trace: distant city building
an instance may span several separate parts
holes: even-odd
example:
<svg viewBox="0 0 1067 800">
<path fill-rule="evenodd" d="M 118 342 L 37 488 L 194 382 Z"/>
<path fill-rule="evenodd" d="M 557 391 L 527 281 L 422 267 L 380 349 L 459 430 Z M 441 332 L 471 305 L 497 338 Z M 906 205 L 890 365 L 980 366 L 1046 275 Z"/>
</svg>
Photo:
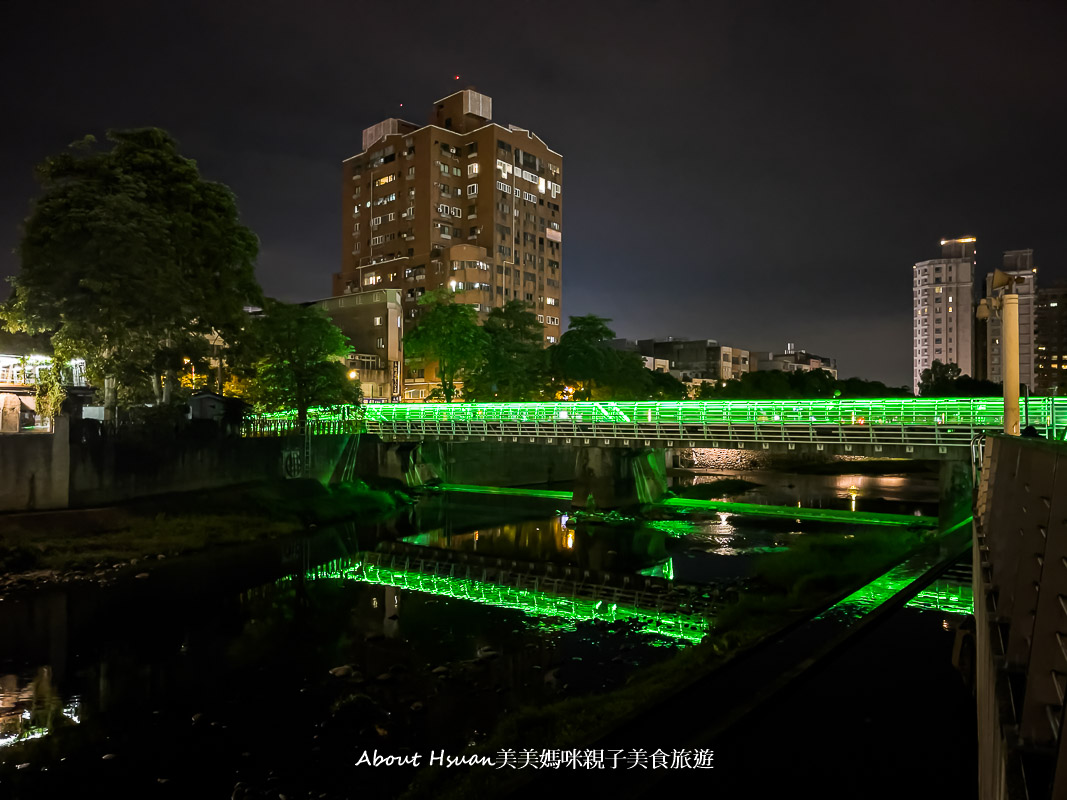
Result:
<svg viewBox="0 0 1067 800">
<path fill-rule="evenodd" d="M 1034 366 L 1035 380 L 1033 391 L 1038 395 L 1067 394 L 1067 283 L 1037 290 L 1034 307 L 1035 333 L 1035 355 Z"/>
<path fill-rule="evenodd" d="M 319 301 L 315 304 L 322 307 L 352 343 L 353 352 L 348 361 L 351 379 L 359 382 L 364 398 L 378 400 L 399 401 L 401 396 L 402 344 L 402 306 L 398 289 L 378 289 L 380 290 L 338 296 Z"/>
<path fill-rule="evenodd" d="M 1003 271 L 1017 280 L 1011 290 L 1018 295 L 1019 351 L 1019 381 L 1033 390 L 1035 383 L 1035 298 L 1037 271 L 1033 264 L 1033 250 L 1025 249 L 1004 252 Z M 986 326 L 986 367 L 987 379 L 994 382 L 1003 382 L 1002 344 L 1002 320 L 995 314 L 988 318 Z M 985 297 L 992 296 L 993 272 L 985 277 Z"/>
<path fill-rule="evenodd" d="M 958 365 L 962 373 L 974 376 L 974 272 L 976 261 L 976 237 L 941 240 L 941 258 L 919 262 L 913 266 L 913 387 L 917 394 L 922 372 L 936 361 Z"/>
<path fill-rule="evenodd" d="M 705 339 L 692 340 L 669 338 L 637 340 L 638 351 L 645 357 L 667 362 L 669 373 L 686 383 L 699 383 L 716 380 L 720 381 L 734 379 L 750 370 L 750 354 L 748 350 L 719 344 L 716 340 Z"/>
<path fill-rule="evenodd" d="M 812 371 L 820 369 L 829 372 L 835 380 L 838 376 L 836 359 L 813 354 L 803 350 L 796 350 L 794 343 L 787 343 L 785 351 L 753 351 L 752 358 L 754 371 L 762 371 L 779 370 L 785 372 Z"/>
<path fill-rule="evenodd" d="M 645 368 L 655 372 L 662 372 L 666 373 L 670 372 L 670 364 L 668 359 L 644 355 L 640 353 L 637 341 L 620 338 L 605 342 L 612 348 L 621 351 L 635 352 L 642 356 Z"/>
<path fill-rule="evenodd" d="M 418 322 L 418 298 L 428 290 L 448 288 L 456 292 L 458 300 L 476 307 L 483 319 L 489 310 L 513 300 L 525 301 L 544 328 L 545 345 L 557 341 L 560 335 L 562 210 L 562 157 L 528 129 L 491 123 L 492 98 L 467 88 L 435 102 L 430 123 L 423 126 L 392 117 L 363 131 L 361 152 L 343 162 L 342 270 L 333 276 L 333 296 L 387 288 L 399 290 L 405 326 Z M 424 398 L 433 381 L 410 374 L 405 376 L 404 399 Z"/>
</svg>

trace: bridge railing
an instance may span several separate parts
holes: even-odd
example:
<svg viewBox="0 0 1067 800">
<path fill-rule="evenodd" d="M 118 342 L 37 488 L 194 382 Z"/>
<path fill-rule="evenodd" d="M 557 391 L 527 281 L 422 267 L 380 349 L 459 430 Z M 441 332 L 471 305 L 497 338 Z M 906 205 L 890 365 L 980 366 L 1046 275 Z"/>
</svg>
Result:
<svg viewBox="0 0 1067 800">
<path fill-rule="evenodd" d="M 336 434 L 354 434 L 364 430 L 362 406 L 357 405 L 336 409 L 313 409 L 309 412 L 306 424 L 306 432 L 311 435 Z M 242 425 L 242 435 L 252 437 L 300 435 L 304 432 L 294 412 L 281 412 L 255 415 L 244 418 Z"/>
<path fill-rule="evenodd" d="M 901 445 L 968 446 L 974 434 L 1003 427 L 1003 402 L 997 398 L 893 398 L 887 399 L 842 400 L 614 402 L 370 404 L 333 409 L 314 409 L 309 413 L 308 430 L 313 433 L 349 433 L 361 429 L 387 437 L 410 439 L 466 437 L 493 437 L 541 440 L 623 440 L 637 445 L 645 441 L 712 442 L 841 443 Z M 1031 398 L 1024 408 L 1024 421 L 1051 438 L 1061 438 L 1067 429 L 1067 398 Z M 297 432 L 293 414 L 259 415 L 246 423 L 247 435 L 274 435 Z"/>
</svg>

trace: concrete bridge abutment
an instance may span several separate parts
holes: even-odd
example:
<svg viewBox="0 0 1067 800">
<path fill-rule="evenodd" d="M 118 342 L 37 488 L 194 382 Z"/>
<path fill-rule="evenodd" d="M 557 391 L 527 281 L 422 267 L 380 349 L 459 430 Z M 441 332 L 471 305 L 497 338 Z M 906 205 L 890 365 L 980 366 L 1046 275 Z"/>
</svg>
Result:
<svg viewBox="0 0 1067 800">
<path fill-rule="evenodd" d="M 592 511 L 638 507 L 659 501 L 667 491 L 665 450 L 656 448 L 593 447 L 578 448 L 576 455 L 572 508 Z"/>
<path fill-rule="evenodd" d="M 407 487 L 415 487 L 439 481 L 444 477 L 436 465 L 441 465 L 440 448 L 439 443 L 414 442 L 380 442 L 377 447 L 376 472 L 377 477 L 399 481 Z"/>
<path fill-rule="evenodd" d="M 945 531 L 958 525 L 971 517 L 973 512 L 974 494 L 974 481 L 971 462 L 968 458 L 947 459 L 940 462 L 939 473 L 939 492 L 938 513 L 940 530 Z"/>
</svg>

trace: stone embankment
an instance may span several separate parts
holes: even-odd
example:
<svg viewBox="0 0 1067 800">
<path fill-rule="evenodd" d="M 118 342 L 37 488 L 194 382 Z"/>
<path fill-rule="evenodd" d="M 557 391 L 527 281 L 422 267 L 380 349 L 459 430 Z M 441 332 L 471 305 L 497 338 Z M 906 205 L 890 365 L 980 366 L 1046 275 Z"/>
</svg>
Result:
<svg viewBox="0 0 1067 800">
<path fill-rule="evenodd" d="M 802 466 L 843 461 L 861 461 L 865 459 L 857 456 L 793 455 L 774 454 L 757 450 L 698 448 L 683 448 L 676 451 L 676 466 L 680 468 L 711 471 L 726 470 L 747 471 L 761 469 L 772 469 L 786 471 Z"/>
</svg>

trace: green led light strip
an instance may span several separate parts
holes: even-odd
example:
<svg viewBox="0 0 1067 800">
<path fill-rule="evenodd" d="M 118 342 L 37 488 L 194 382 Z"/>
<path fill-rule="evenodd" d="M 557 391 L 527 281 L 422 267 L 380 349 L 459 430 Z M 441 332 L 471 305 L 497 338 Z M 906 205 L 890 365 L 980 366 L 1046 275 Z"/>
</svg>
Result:
<svg viewBox="0 0 1067 800">
<path fill-rule="evenodd" d="M 545 592 L 498 585 L 469 579 L 392 569 L 366 563 L 358 559 L 336 561 L 308 571 L 305 575 L 306 580 L 325 579 L 353 580 L 370 584 L 385 585 L 498 607 L 515 609 L 539 618 L 562 618 L 571 624 L 586 620 L 633 621 L 640 623 L 640 632 L 666 637 L 682 643 L 699 643 L 710 627 L 709 620 L 704 616 L 648 610 L 586 598 L 556 596 Z"/>
<path fill-rule="evenodd" d="M 895 398 L 852 400 L 791 400 L 640 402 L 602 403 L 598 402 L 413 404 L 370 404 L 362 411 L 367 422 L 562 422 L 624 426 L 687 424 L 790 424 L 903 425 L 942 426 L 960 425 L 997 429 L 1003 425 L 1003 403 L 995 398 Z M 1067 398 L 1030 398 L 1029 417 L 1032 423 L 1039 426 L 1067 424 Z"/>
<path fill-rule="evenodd" d="M 525 489 L 520 488 L 449 484 L 437 484 L 433 488 L 448 492 L 495 495 L 520 496 L 570 501 L 574 494 L 570 491 Z"/>
<path fill-rule="evenodd" d="M 764 505 L 734 502 L 669 498 L 655 505 L 684 509 L 697 509 L 734 514 L 780 518 L 890 526 L 936 528 L 939 520 L 935 517 L 893 514 L 872 512 L 854 512 L 846 510 Z M 442 491 L 462 493 L 532 497 L 570 501 L 573 493 L 566 491 L 542 490 L 467 485 L 443 484 L 436 487 Z"/>
<path fill-rule="evenodd" d="M 576 435 L 596 435 L 598 427 L 632 434 L 636 440 L 660 436 L 727 436 L 730 426 L 768 426 L 796 436 L 816 426 L 845 426 L 862 438 L 862 431 L 914 427 L 958 437 L 972 430 L 1000 431 L 1003 425 L 1003 402 L 997 398 L 893 398 L 844 400 L 749 400 L 640 402 L 467 403 L 427 403 L 367 404 L 309 410 L 310 425 L 341 431 L 367 426 L 395 431 L 397 425 L 413 425 L 432 433 L 450 433 L 447 426 L 457 424 L 494 435 L 524 435 L 540 427 L 565 429 Z M 1067 427 L 1067 398 L 1030 397 L 1027 407 L 1027 420 L 1040 430 L 1060 438 Z M 249 420 L 252 427 L 295 421 L 295 411 L 259 415 Z"/>
<path fill-rule="evenodd" d="M 939 523 L 937 517 L 907 515 L 871 512 L 851 511 L 847 510 L 765 505 L 735 502 L 673 498 L 661 501 L 660 505 L 675 508 L 705 509 L 711 511 L 756 516 L 829 522 L 908 527 L 936 528 Z"/>
<path fill-rule="evenodd" d="M 974 613 L 973 591 L 971 586 L 952 582 L 937 580 L 935 584 L 921 591 L 907 603 L 906 607 L 940 611 L 948 614 L 967 615 Z"/>
<path fill-rule="evenodd" d="M 854 617 L 862 616 L 873 611 L 924 576 L 933 563 L 928 563 L 928 557 L 920 555 L 912 558 L 894 567 L 840 601 L 815 619 L 843 614 Z M 969 517 L 944 533 L 946 535 L 971 522 L 974 517 Z M 915 563 L 917 559 L 922 561 L 918 568 Z"/>
</svg>

